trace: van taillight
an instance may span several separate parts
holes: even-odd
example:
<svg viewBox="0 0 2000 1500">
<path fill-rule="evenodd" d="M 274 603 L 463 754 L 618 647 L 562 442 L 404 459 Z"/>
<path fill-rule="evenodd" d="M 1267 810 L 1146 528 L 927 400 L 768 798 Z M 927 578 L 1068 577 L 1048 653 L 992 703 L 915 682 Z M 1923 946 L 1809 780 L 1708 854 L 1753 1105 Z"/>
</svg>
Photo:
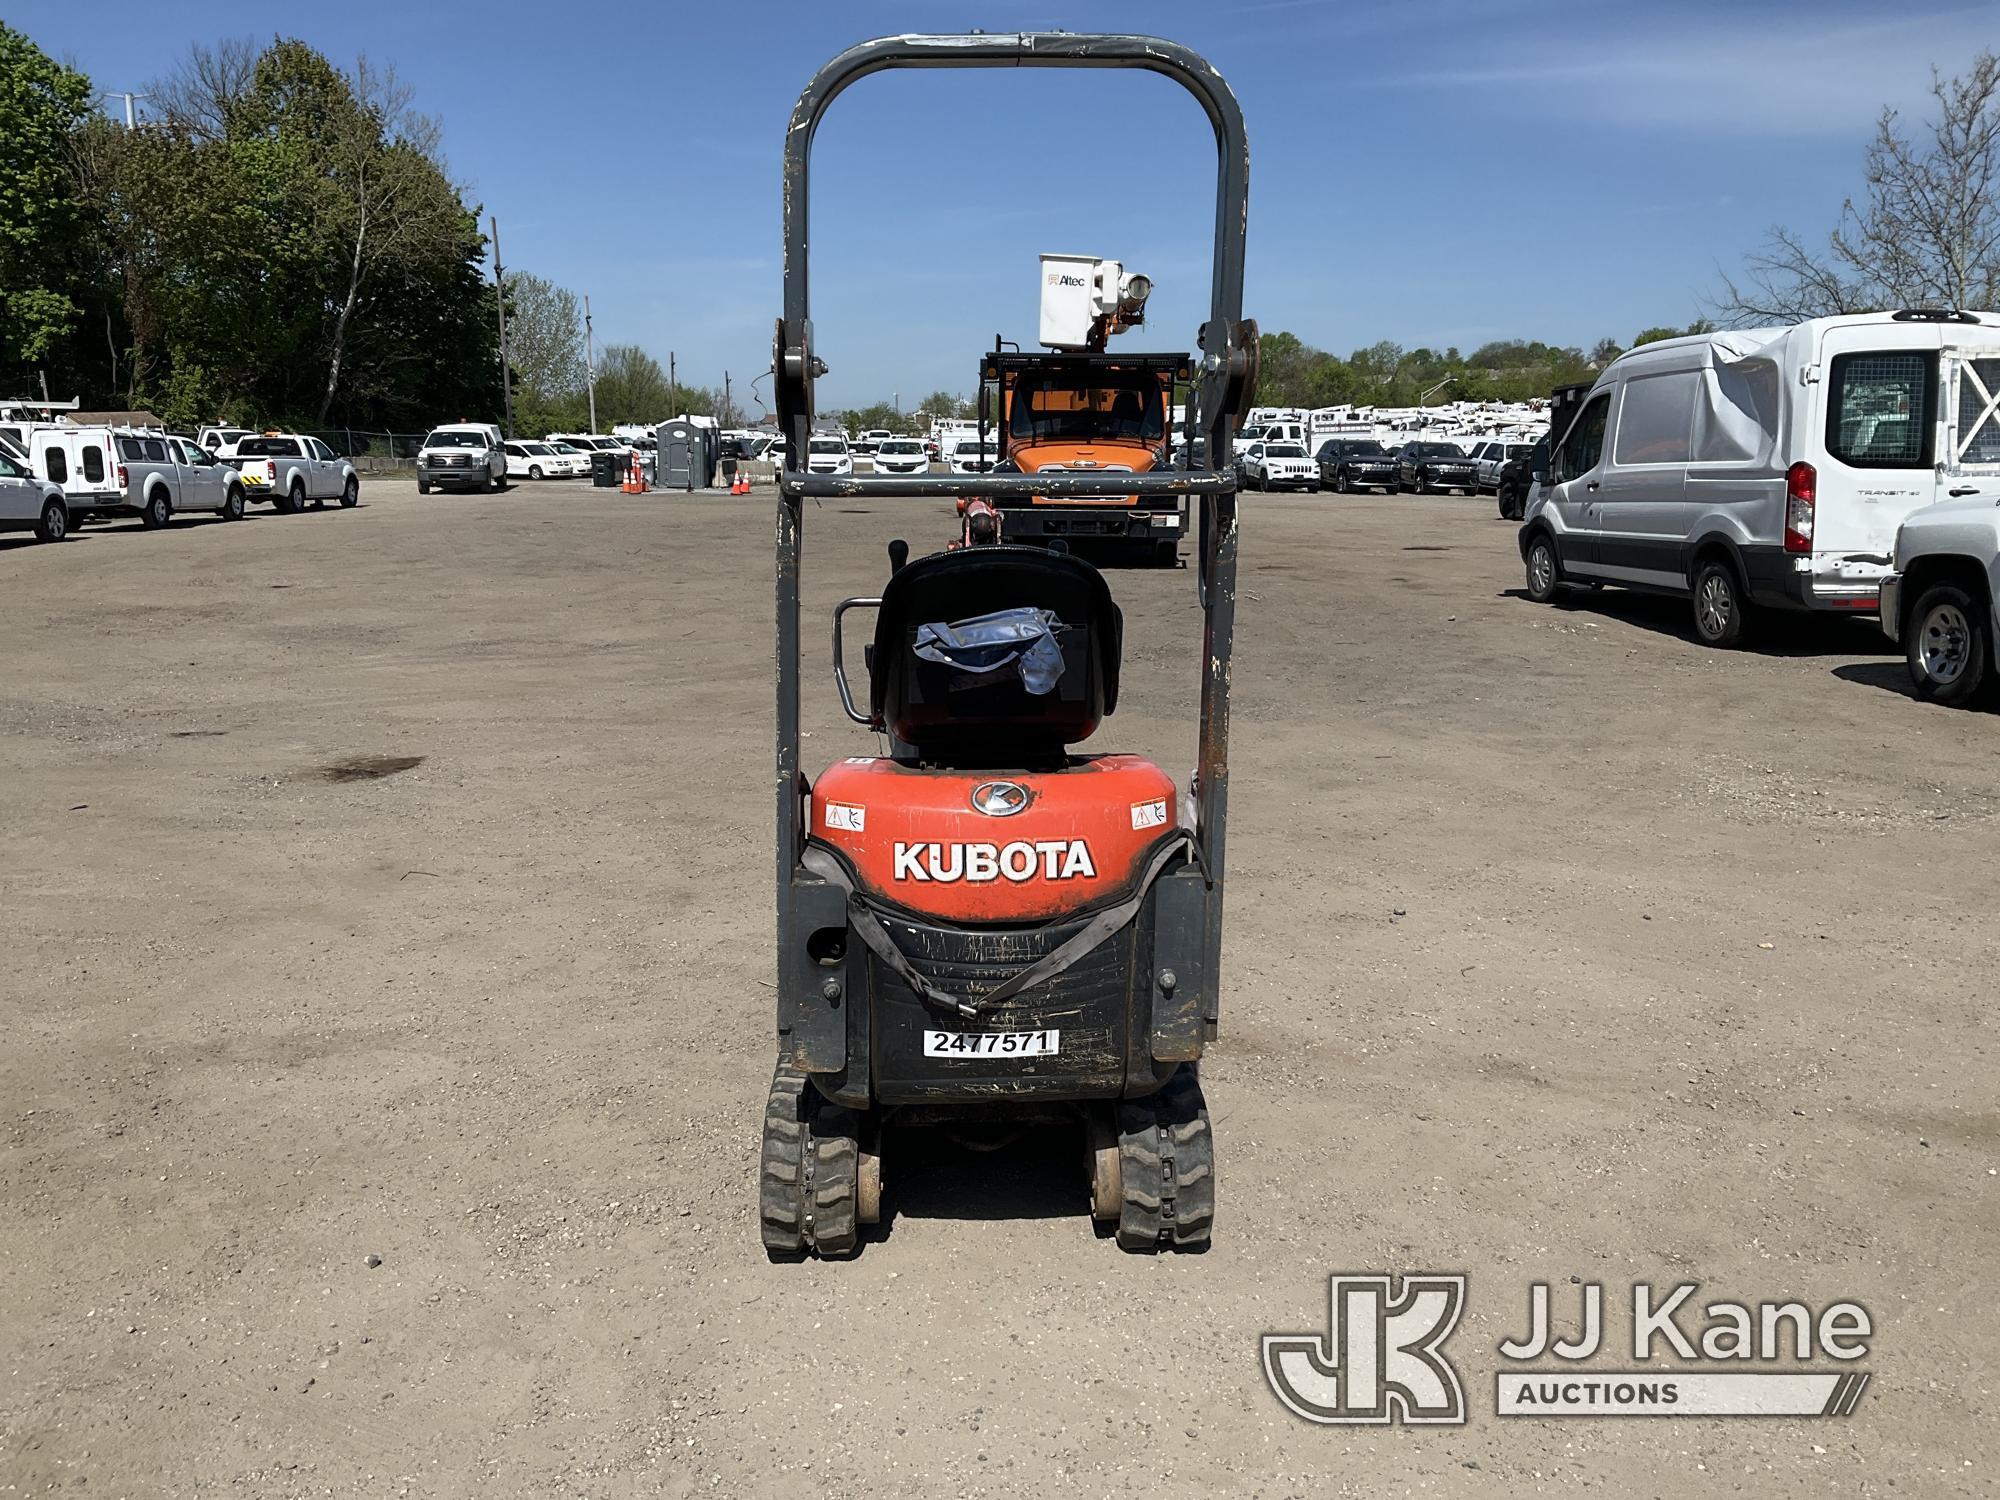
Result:
<svg viewBox="0 0 2000 1500">
<path fill-rule="evenodd" d="M 1812 551 L 1816 494 L 1816 472 L 1812 465 L 1801 461 L 1789 466 L 1786 477 L 1786 497 L 1784 549 L 1787 553 L 1804 554 Z"/>
<path fill-rule="evenodd" d="M 118 488 L 122 491 L 129 488 L 129 478 L 127 465 L 121 464 L 117 466 L 116 473 Z"/>
</svg>

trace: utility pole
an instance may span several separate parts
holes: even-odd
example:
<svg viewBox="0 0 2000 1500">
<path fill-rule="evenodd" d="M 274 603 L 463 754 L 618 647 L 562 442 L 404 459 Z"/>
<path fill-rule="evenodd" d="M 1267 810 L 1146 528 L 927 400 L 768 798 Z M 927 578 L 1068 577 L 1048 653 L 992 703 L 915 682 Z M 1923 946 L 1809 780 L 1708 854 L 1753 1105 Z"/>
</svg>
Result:
<svg viewBox="0 0 2000 1500">
<path fill-rule="evenodd" d="M 499 354 L 503 386 L 503 407 L 506 437 L 510 440 L 514 437 L 511 401 L 511 385 L 504 300 L 504 280 L 496 217 L 488 216 L 494 253 L 499 342 Z"/>
<path fill-rule="evenodd" d="M 587 294 L 584 298 L 586 336 L 586 358 L 587 390 L 589 405 L 589 431 L 594 435 L 597 431 L 597 423 L 594 393 L 594 346 L 589 298 Z"/>
<path fill-rule="evenodd" d="M 670 350 L 670 401 L 674 404 L 680 404 L 680 394 L 677 377 L 676 353 Z"/>
<path fill-rule="evenodd" d="M 733 425 L 732 384 L 730 372 L 726 369 L 724 373 L 725 389 L 722 410 L 719 416 L 721 420 L 729 422 Z"/>
</svg>

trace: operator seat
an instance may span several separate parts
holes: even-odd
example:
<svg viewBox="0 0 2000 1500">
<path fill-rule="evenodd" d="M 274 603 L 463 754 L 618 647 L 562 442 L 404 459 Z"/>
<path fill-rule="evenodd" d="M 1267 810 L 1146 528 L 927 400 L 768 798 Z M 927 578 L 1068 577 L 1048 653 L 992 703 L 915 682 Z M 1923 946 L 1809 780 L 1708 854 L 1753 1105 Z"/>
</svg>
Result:
<svg viewBox="0 0 2000 1500">
<path fill-rule="evenodd" d="M 960 548 L 912 560 L 894 573 L 884 587 L 869 659 L 871 711 L 896 739 L 916 749 L 924 760 L 947 764 L 1061 756 L 1066 746 L 1085 740 L 1117 703 L 1123 617 L 1098 569 L 1076 556 L 1035 547 L 1001 545 Z M 1020 607 L 1050 611 L 1060 623 L 1055 632 L 1064 667 L 1049 693 L 1030 693 L 1015 670 L 978 675 L 916 654 L 917 632 L 926 624 L 959 622 Z"/>
</svg>

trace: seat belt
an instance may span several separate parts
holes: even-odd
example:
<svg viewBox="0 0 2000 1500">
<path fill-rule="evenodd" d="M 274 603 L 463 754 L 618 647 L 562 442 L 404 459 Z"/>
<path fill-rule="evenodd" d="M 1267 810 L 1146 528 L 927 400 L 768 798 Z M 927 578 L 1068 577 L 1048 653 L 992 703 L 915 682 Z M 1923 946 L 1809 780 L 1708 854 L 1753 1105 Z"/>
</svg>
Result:
<svg viewBox="0 0 2000 1500">
<path fill-rule="evenodd" d="M 945 991 L 919 972 L 890 936 L 884 925 L 887 920 L 855 886 L 844 865 L 826 849 L 809 844 L 800 858 L 803 866 L 846 894 L 851 925 L 876 957 L 924 1001 L 969 1019 L 1031 987 L 1061 974 L 1135 918 L 1153 884 L 1173 858 L 1195 850 L 1195 841 L 1189 831 L 1182 830 L 1153 854 L 1130 896 L 1102 910 L 1064 942 L 975 1001 Z"/>
</svg>

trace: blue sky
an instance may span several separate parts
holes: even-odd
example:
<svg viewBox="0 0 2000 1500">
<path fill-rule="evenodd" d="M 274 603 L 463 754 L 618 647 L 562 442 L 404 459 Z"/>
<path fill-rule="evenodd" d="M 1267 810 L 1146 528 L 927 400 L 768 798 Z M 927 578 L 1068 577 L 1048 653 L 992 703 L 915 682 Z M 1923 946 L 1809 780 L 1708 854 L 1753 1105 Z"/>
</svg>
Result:
<svg viewBox="0 0 2000 1500">
<path fill-rule="evenodd" d="M 294 33 L 342 62 L 392 63 L 443 126 L 452 171 L 499 221 L 507 262 L 591 295 L 600 342 L 638 342 L 693 382 L 745 386 L 765 366 L 779 299 L 779 160 L 789 108 L 815 67 L 856 39 L 894 32 L 1027 29 L 1148 30 L 1189 44 L 1219 66 L 1243 104 L 1250 137 L 1252 195 L 1246 313 L 1338 353 L 1379 340 L 1467 348 L 1503 336 L 1581 344 L 1687 318 L 1774 222 L 1822 232 L 1860 185 L 1861 154 L 1883 104 L 1923 111 L 1933 61 L 1950 73 L 2000 38 L 2000 4 L 1778 4 L 1763 0 L 1413 0 L 1122 5 L 859 3 L 657 6 L 354 0 L 341 4 L 15 0 L 6 19 L 108 89 L 141 89 L 199 41 Z M 976 355 L 995 335 L 1032 339 L 1039 250 L 1120 257 L 1155 280 L 1151 326 L 1127 347 L 1190 348 L 1205 306 L 1214 158 L 1205 120 L 1177 86 L 1147 74 L 1014 71 L 880 74 L 852 88 L 829 110 L 814 156 L 814 311 L 825 407 L 973 388 Z"/>
</svg>

